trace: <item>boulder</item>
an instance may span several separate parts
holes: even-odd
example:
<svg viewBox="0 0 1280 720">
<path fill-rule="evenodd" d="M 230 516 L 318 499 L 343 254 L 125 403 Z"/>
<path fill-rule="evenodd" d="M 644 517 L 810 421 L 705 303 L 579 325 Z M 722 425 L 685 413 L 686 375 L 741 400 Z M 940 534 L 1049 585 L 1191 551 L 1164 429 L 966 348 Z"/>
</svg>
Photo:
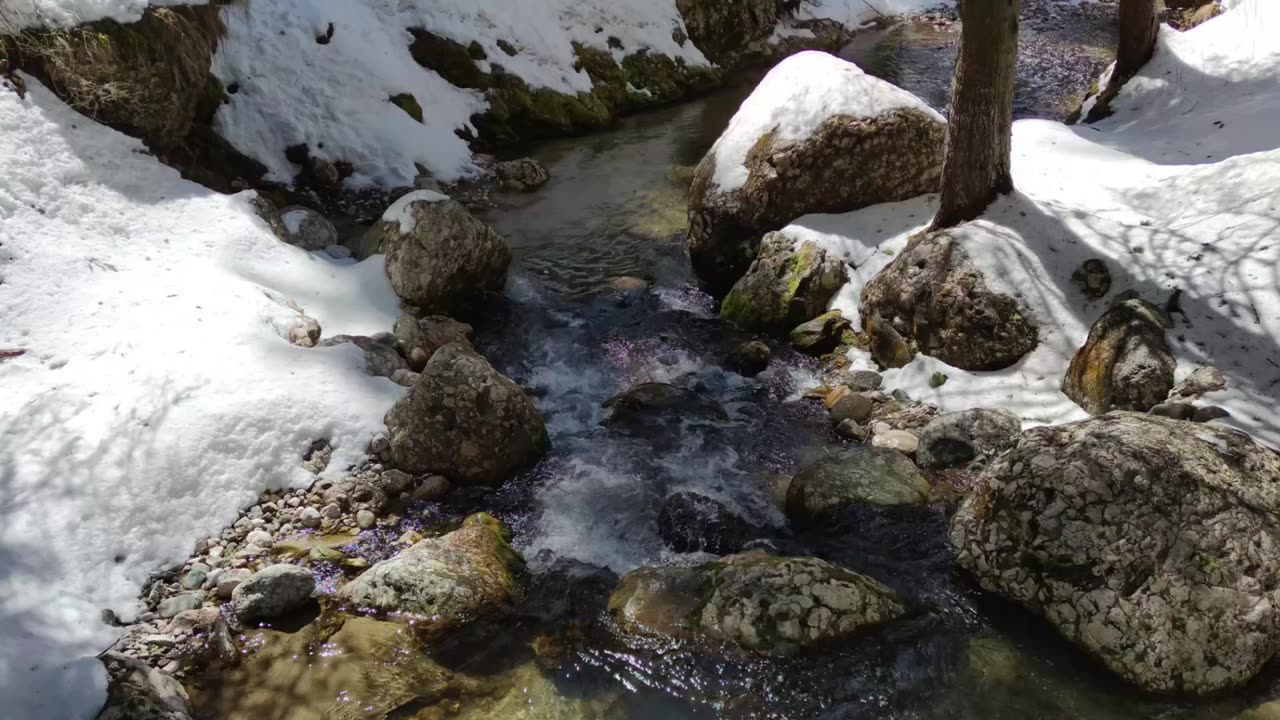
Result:
<svg viewBox="0 0 1280 720">
<path fill-rule="evenodd" d="M 821 52 L 802 52 L 786 59 L 767 74 L 696 169 L 690 193 L 688 251 L 694 269 L 717 294 L 727 293 L 755 260 L 762 236 L 805 214 L 845 212 L 878 203 L 902 200 L 939 189 L 946 126 L 941 116 L 912 94 L 862 72 L 857 66 Z"/>
<path fill-rule="evenodd" d="M 540 415 L 518 385 L 495 370 L 484 358 L 462 343 L 452 343 L 436 351 L 422 371 L 421 378 L 386 415 L 393 467 L 415 475 L 437 473 L 460 485 L 497 485 L 538 460 L 549 448 L 549 438 Z"/>
<path fill-rule="evenodd" d="M 550 178 L 550 174 L 542 164 L 530 158 L 523 158 L 514 160 L 498 162 L 493 169 L 506 189 L 525 192 L 534 190 L 546 184 Z"/>
<path fill-rule="evenodd" d="M 906 609 L 890 589 L 872 579 L 815 558 L 776 557 L 759 552 L 749 552 L 692 568 L 670 567 L 643 568 L 624 575 L 609 601 L 609 610 L 625 631 L 685 640 L 697 637 L 725 643 L 762 656 L 785 657 L 817 645 L 847 638 L 864 629 L 901 617 Z"/>
<path fill-rule="evenodd" d="M 916 462 L 924 469 L 938 469 L 960 465 L 985 455 L 1002 452 L 1015 444 L 1021 435 L 1021 419 L 1016 415 L 1003 409 L 975 409 L 938 416 L 931 421 L 920 431 Z"/>
<path fill-rule="evenodd" d="M 191 720 L 192 714 L 188 694 L 178 680 L 151 667 L 143 661 L 114 652 L 106 652 L 100 658 L 106 669 L 108 678 L 107 701 L 96 720 Z"/>
<path fill-rule="evenodd" d="M 747 330 L 781 334 L 826 312 L 828 304 L 848 279 L 844 263 L 813 242 L 797 243 L 783 233 L 774 232 L 766 235 L 761 243 L 759 254 L 746 273 L 733 287 L 722 303 L 720 316 Z"/>
<path fill-rule="evenodd" d="M 442 631 L 456 629 L 479 616 L 500 611 L 509 605 L 522 591 L 524 579 L 524 561 L 509 543 L 509 531 L 497 520 L 481 512 L 467 518 L 459 529 L 440 537 L 421 540 L 390 559 L 377 563 L 339 590 L 338 599 L 352 608 L 381 613 L 400 613 L 430 621 L 431 630 Z"/>
<path fill-rule="evenodd" d="M 760 341 L 749 341 L 735 349 L 726 359 L 726 365 L 732 370 L 745 377 L 755 377 L 767 369 L 772 359 L 772 353 L 768 345 Z"/>
<path fill-rule="evenodd" d="M 386 272 L 395 292 L 402 300 L 426 313 L 457 313 L 465 310 L 491 293 L 501 293 L 505 285 L 511 256 L 505 241 L 491 228 L 472 217 L 462 205 L 437 192 L 423 190 L 409 193 L 392 205 L 369 231 L 365 240 L 365 247 L 380 249 L 386 256 Z"/>
<path fill-rule="evenodd" d="M 935 357 L 950 365 L 969 370 L 995 370 L 1009 367 L 1037 346 L 1038 330 L 1023 314 L 1017 299 L 991 290 L 983 273 L 971 260 L 960 237 L 964 227 L 917 235 L 891 263 L 870 280 L 862 291 L 861 311 L 877 360 L 888 367 L 901 367 L 917 352 Z"/>
<path fill-rule="evenodd" d="M 789 518 L 799 526 L 813 524 L 850 506 L 861 505 L 891 506 L 926 503 L 931 484 L 904 455 L 892 449 L 850 446 L 830 455 L 802 465 L 792 479 L 786 494 L 786 511 Z"/>
<path fill-rule="evenodd" d="M 755 534 L 753 526 L 722 503 L 704 495 L 687 491 L 674 493 L 665 500 L 657 521 L 660 536 L 669 547 L 678 552 L 706 552 L 718 555 L 725 555 L 741 551 L 743 546 Z"/>
<path fill-rule="evenodd" d="M 693 390 L 665 383 L 643 383 L 608 399 L 602 405 L 607 411 L 603 424 L 625 430 L 639 430 L 647 426 L 668 421 L 718 422 L 727 420 L 728 416 L 723 407 L 713 399 Z"/>
<path fill-rule="evenodd" d="M 1280 457 L 1237 432 L 1150 415 L 1115 412 L 1077 423 L 1032 429 L 981 474 L 975 489 L 953 518 L 949 534 L 960 565 L 975 574 L 983 587 L 1028 607 L 1125 679 L 1153 692 L 1205 695 L 1245 684 L 1280 647 L 1280 512 Z"/>
<path fill-rule="evenodd" d="M 810 355 L 821 355 L 834 351 L 840 344 L 846 331 L 850 329 L 850 324 L 838 309 L 817 317 L 794 328 L 790 333 L 790 340 L 796 349 Z"/>
<path fill-rule="evenodd" d="M 473 346 L 474 332 L 472 326 L 442 315 L 431 315 L 419 318 L 409 313 L 403 313 L 394 325 L 394 332 L 400 352 L 407 358 L 409 369 L 419 373 L 438 349 L 455 341 L 468 346 Z"/>
<path fill-rule="evenodd" d="M 339 243 L 338 233 L 332 222 L 318 212 L 309 208 L 300 206 L 291 206 L 281 210 L 280 219 L 286 230 L 288 240 L 291 244 L 308 251 L 322 250 Z"/>
<path fill-rule="evenodd" d="M 238 619 L 245 624 L 277 618 L 302 608 L 310 602 L 315 588 L 315 581 L 310 571 L 303 567 L 289 564 L 276 564 L 263 569 L 236 585 L 232 592 L 232 607 Z"/>
<path fill-rule="evenodd" d="M 829 409 L 831 419 L 836 425 L 847 420 L 852 420 L 858 423 L 864 422 L 871 415 L 873 408 L 873 401 L 864 394 L 849 392 L 840 397 Z"/>
<path fill-rule="evenodd" d="M 1073 357 L 1062 383 L 1062 391 L 1092 415 L 1100 415 L 1112 409 L 1146 411 L 1165 400 L 1173 387 L 1176 364 L 1169 349 L 1164 331 L 1173 325 L 1167 314 L 1155 305 L 1136 297 L 1118 302 L 1095 322 L 1084 345 Z"/>
</svg>

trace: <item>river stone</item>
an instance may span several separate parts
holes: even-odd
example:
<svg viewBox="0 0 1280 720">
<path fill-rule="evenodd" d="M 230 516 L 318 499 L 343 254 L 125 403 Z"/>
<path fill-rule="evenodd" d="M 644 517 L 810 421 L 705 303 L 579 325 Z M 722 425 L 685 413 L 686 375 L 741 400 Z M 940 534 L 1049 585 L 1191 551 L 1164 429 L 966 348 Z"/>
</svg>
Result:
<svg viewBox="0 0 1280 720">
<path fill-rule="evenodd" d="M 151 667 L 143 661 L 114 652 L 106 652 L 100 658 L 108 675 L 107 698 L 105 706 L 97 716 L 97 720 L 190 720 L 192 714 L 188 695 L 180 682 L 173 677 Z"/>
<path fill-rule="evenodd" d="M 443 315 L 431 315 L 419 318 L 409 313 L 403 313 L 394 325 L 394 332 L 400 352 L 407 358 L 409 369 L 419 373 L 438 349 L 455 341 L 469 346 L 473 346 L 474 332 L 472 326 Z"/>
<path fill-rule="evenodd" d="M 295 611 L 309 603 L 315 588 L 315 581 L 310 571 L 303 567 L 281 563 L 264 568 L 237 585 L 232 592 L 232 607 L 238 619 L 245 624 L 261 620 L 271 620 Z"/>
<path fill-rule="evenodd" d="M 757 257 L 743 277 L 739 279 L 722 303 L 720 316 L 747 330 L 781 334 L 826 312 L 828 304 L 848 279 L 843 262 L 812 241 L 797 243 L 784 233 L 774 232 L 764 236 Z"/>
<path fill-rule="evenodd" d="M 872 338 L 873 354 L 886 367 L 902 367 L 917 352 L 930 355 L 952 366 L 968 370 L 996 370 L 1008 367 L 1035 348 L 1038 342 L 1038 329 L 1023 315 L 1018 300 L 990 289 L 981 270 L 972 262 L 964 248 L 963 233 L 968 231 L 964 227 L 917 235 L 890 264 L 875 275 L 862 291 L 860 310 Z"/>
<path fill-rule="evenodd" d="M 695 271 L 719 295 L 727 292 L 755 260 L 762 235 L 809 213 L 838 213 L 937 191 L 940 184 L 946 125 L 940 116 L 912 94 L 862 72 L 857 66 L 821 52 L 801 52 L 786 59 L 771 70 L 729 123 L 728 128 L 699 164 L 690 190 L 688 252 Z M 820 93 L 838 97 L 859 97 L 880 111 L 861 116 L 841 114 L 839 104 L 817 108 L 812 99 Z M 739 161 L 729 157 L 747 148 L 741 167 L 719 167 Z M 812 130 L 799 134 L 783 129 L 794 125 Z"/>
<path fill-rule="evenodd" d="M 462 205 L 438 193 L 424 190 L 409 193 L 392 205 L 369 231 L 365 241 L 366 247 L 377 248 L 385 254 L 386 272 L 393 289 L 401 299 L 427 313 L 453 313 L 465 310 L 490 293 L 501 293 L 505 285 L 511 256 L 505 241 L 491 228 L 472 217 Z"/>
<path fill-rule="evenodd" d="M 1205 695 L 1246 683 L 1280 647 L 1280 499 L 1280 457 L 1238 432 L 1150 415 L 1115 412 L 1082 422 L 1033 429 L 980 475 L 976 488 L 953 518 L 950 534 L 960 565 L 975 574 L 984 588 L 1018 602 L 1049 620 L 1062 633 L 1129 681 L 1153 692 Z"/>
<path fill-rule="evenodd" d="M 304 250 L 312 251 L 321 250 L 338 244 L 338 233 L 333 224 L 319 212 L 302 206 L 290 206 L 282 210 L 280 214 L 281 221 L 288 232 L 287 236 L 290 243 Z"/>
<path fill-rule="evenodd" d="M 391 378 L 398 370 L 407 369 L 408 365 L 395 346 L 392 338 L 342 335 L 337 335 L 324 339 L 318 344 L 322 347 L 330 347 L 349 343 L 355 345 L 365 353 L 365 370 L 370 376 Z"/>
<path fill-rule="evenodd" d="M 1021 433 L 1021 421 L 1017 415 L 1002 409 L 975 409 L 938 416 L 930 421 L 919 434 L 919 445 L 916 459 L 921 468 L 936 469 L 960 465 L 987 454 L 1002 452 L 1015 444 Z"/>
<path fill-rule="evenodd" d="M 668 420 L 711 422 L 726 421 L 728 414 L 718 402 L 696 391 L 666 383 L 643 383 L 608 399 L 601 405 L 607 412 L 602 424 L 626 430 L 641 429 L 648 425 Z"/>
<path fill-rule="evenodd" d="M 851 392 L 845 394 L 833 404 L 829 411 L 832 421 L 838 425 L 846 420 L 852 420 L 858 423 L 862 423 L 870 416 L 873 409 L 873 402 L 865 395 L 858 393 Z"/>
<path fill-rule="evenodd" d="M 1095 322 L 1084 345 L 1075 353 L 1062 383 L 1063 392 L 1092 415 L 1100 415 L 1112 409 L 1146 411 L 1165 400 L 1173 387 L 1176 363 L 1169 350 L 1164 331 L 1173 325 L 1167 314 L 1155 305 L 1137 298 L 1131 298 L 1116 304 Z"/>
<path fill-rule="evenodd" d="M 772 353 L 768 345 L 760 341 L 750 341 L 733 350 L 726 359 L 726 364 L 729 368 L 745 377 L 755 377 L 767 369 L 772 359 Z"/>
<path fill-rule="evenodd" d="M 389 559 L 377 563 L 339 590 L 338 599 L 354 608 L 382 613 L 395 612 L 429 619 L 434 630 L 445 631 L 458 628 L 480 615 L 497 611 L 507 606 L 522 589 L 524 561 L 509 543 L 509 532 L 499 521 L 484 513 L 469 516 L 459 529 L 439 537 L 422 540 Z"/>
<path fill-rule="evenodd" d="M 754 533 L 751 525 L 719 501 L 694 492 L 677 492 L 665 500 L 657 521 L 660 536 L 669 547 L 678 552 L 706 552 L 718 555 L 725 555 L 738 552 Z"/>
<path fill-rule="evenodd" d="M 511 190 L 526 192 L 534 190 L 546 184 L 550 178 L 550 174 L 542 164 L 530 158 L 498 162 L 494 168 L 495 173 L 502 182 L 504 188 Z"/>
<path fill-rule="evenodd" d="M 624 575 L 609 601 L 609 610 L 625 630 L 683 640 L 699 637 L 720 641 L 766 657 L 787 657 L 815 645 L 847 638 L 863 629 L 900 617 L 906 610 L 893 592 L 875 580 L 814 558 L 776 557 L 760 552 L 749 552 L 692 568 L 668 567 L 643 568 Z"/>
<path fill-rule="evenodd" d="M 844 334 L 850 327 L 849 321 L 845 319 L 840 310 L 835 310 L 800 325 L 790 332 L 790 339 L 796 349 L 809 355 L 821 355 L 831 352 L 837 348 L 841 342 Z"/>
<path fill-rule="evenodd" d="M 542 418 L 517 384 L 496 371 L 486 360 L 463 343 L 452 343 L 436 351 L 423 370 L 421 378 L 386 415 L 393 467 L 415 475 L 437 473 L 460 485 L 497 485 L 538 460 L 549 448 L 549 439 Z"/>
<path fill-rule="evenodd" d="M 891 449 L 850 446 L 841 450 L 803 465 L 794 476 L 787 490 L 786 509 L 788 517 L 799 526 L 813 524 L 847 507 L 865 504 L 885 506 L 920 504 L 926 502 L 930 488 L 929 482 L 903 454 Z"/>
</svg>

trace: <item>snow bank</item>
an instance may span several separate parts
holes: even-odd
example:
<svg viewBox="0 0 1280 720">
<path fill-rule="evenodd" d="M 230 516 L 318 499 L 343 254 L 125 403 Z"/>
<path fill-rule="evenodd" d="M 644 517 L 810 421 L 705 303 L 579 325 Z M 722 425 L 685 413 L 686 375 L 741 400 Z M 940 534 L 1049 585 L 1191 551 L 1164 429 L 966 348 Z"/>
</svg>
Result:
<svg viewBox="0 0 1280 720">
<path fill-rule="evenodd" d="M 1234 10 L 1183 35 L 1163 28 L 1155 58 L 1114 100 L 1115 116 L 1093 126 L 1073 127 L 1042 120 L 1020 121 L 1014 125 L 1013 170 L 1017 194 L 998 200 L 981 219 L 959 231 L 964 244 L 994 288 L 1017 297 L 1041 328 L 1041 345 L 1016 365 L 1000 372 L 967 372 L 922 356 L 905 368 L 885 372 L 886 385 L 949 410 L 1001 406 L 1021 413 L 1030 424 L 1060 423 L 1085 416 L 1058 388 L 1069 361 L 1117 293 L 1132 289 L 1160 305 L 1178 288 L 1184 312 L 1168 335 L 1179 364 L 1178 379 L 1200 365 L 1215 365 L 1226 375 L 1231 388 L 1208 399 L 1233 413 L 1228 422 L 1280 448 L 1280 268 L 1280 125 L 1273 120 L 1280 112 L 1280 2 L 1245 0 Z M 855 315 L 861 287 L 931 216 L 937 200 L 923 197 L 902 204 L 876 206 L 845 215 L 804 217 L 786 230 L 795 237 L 816 240 L 842 253 L 857 269 L 833 305 Z M 1103 258 L 1114 276 L 1110 296 L 1088 302 L 1070 278 L 1085 259 Z M 949 380 L 938 389 L 928 387 L 933 372 L 945 373 Z"/>
<path fill-rule="evenodd" d="M 137 595 L 150 570 L 185 560 L 196 538 L 216 534 L 264 488 L 307 484 L 299 459 L 312 440 L 330 437 L 336 448 L 332 468 L 358 460 L 401 390 L 388 380 L 365 375 L 362 354 L 351 345 L 305 351 L 283 337 L 298 316 L 291 300 L 321 322 L 327 335 L 389 330 L 398 308 L 378 258 L 352 265 L 280 243 L 249 207 L 249 195 L 221 196 L 184 180 L 150 156 L 141 143 L 84 119 L 29 77 L 27 99 L 0 90 L 0 429 L 0 705 L 6 718 L 92 718 L 105 698 L 102 670 L 91 658 L 112 642 L 115 633 L 98 619 L 106 607 L 127 618 L 137 614 Z"/>
<path fill-rule="evenodd" d="M 722 191 L 730 191 L 743 187 L 749 175 L 746 165 L 747 155 L 763 136 L 772 132 L 779 141 L 792 142 L 806 139 L 827 119 L 839 115 L 861 118 L 874 117 L 900 108 L 915 108 L 940 119 L 940 115 L 916 96 L 889 83 L 867 74 L 855 65 L 824 52 L 806 51 L 789 57 L 772 69 L 743 103 L 713 147 L 716 162 L 714 181 Z"/>
<path fill-rule="evenodd" d="M 25 27 L 70 27 L 83 23 L 106 19 L 122 22 L 133 22 L 139 19 L 148 6 L 204 5 L 208 0 L 1 0 L 0 5 L 0 32 Z"/>
</svg>

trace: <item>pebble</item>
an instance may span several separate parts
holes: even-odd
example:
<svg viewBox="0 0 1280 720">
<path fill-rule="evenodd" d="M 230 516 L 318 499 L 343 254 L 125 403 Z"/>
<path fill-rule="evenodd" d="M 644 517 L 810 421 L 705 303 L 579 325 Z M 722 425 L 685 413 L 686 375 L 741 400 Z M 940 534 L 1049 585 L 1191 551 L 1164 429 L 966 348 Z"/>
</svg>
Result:
<svg viewBox="0 0 1280 720">
<path fill-rule="evenodd" d="M 372 527 L 376 524 L 376 517 L 371 511 L 362 509 L 356 513 L 356 521 L 359 528 L 364 529 L 368 529 Z"/>
<path fill-rule="evenodd" d="M 299 513 L 298 518 L 302 526 L 309 528 L 317 528 L 321 523 L 321 513 L 313 507 L 306 507 Z"/>
<path fill-rule="evenodd" d="M 224 571 L 219 577 L 216 587 L 216 593 L 219 598 L 225 600 L 229 600 L 236 587 L 241 583 L 249 578 L 252 574 L 248 569 L 233 569 Z"/>
<path fill-rule="evenodd" d="M 336 503 L 330 503 L 323 508 L 320 513 L 323 518 L 335 520 L 342 516 L 342 508 Z"/>
<path fill-rule="evenodd" d="M 890 430 L 886 432 L 876 434 L 873 438 L 871 443 L 873 447 L 889 448 L 900 452 L 909 457 L 914 457 L 918 449 L 919 441 L 917 436 L 905 430 Z"/>
<path fill-rule="evenodd" d="M 202 602 L 199 593 L 186 593 L 170 597 L 160 602 L 158 609 L 160 617 L 167 619 L 172 618 L 184 611 L 198 609 Z"/>
<path fill-rule="evenodd" d="M 273 539 L 270 533 L 262 530 L 254 530 L 247 535 L 246 542 L 248 545 L 266 548 L 273 544 Z"/>
<path fill-rule="evenodd" d="M 187 590 L 197 590 L 203 586 L 210 570 L 209 566 L 202 563 L 196 563 L 183 575 L 180 583 L 183 588 Z"/>
</svg>

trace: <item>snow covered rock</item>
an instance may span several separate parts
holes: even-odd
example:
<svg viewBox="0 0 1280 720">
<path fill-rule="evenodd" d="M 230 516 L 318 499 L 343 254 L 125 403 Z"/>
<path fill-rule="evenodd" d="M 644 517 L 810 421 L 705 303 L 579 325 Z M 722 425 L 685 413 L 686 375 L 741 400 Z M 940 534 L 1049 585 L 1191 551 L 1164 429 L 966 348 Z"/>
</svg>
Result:
<svg viewBox="0 0 1280 720">
<path fill-rule="evenodd" d="M 862 289 L 861 316 L 879 327 L 872 345 L 885 360 L 903 360 L 904 353 L 919 352 L 936 358 L 949 365 L 968 370 L 994 370 L 1008 367 L 1037 346 L 1038 330 L 1025 315 L 1017 299 L 992 290 L 981 269 L 971 259 L 953 229 L 916 236 L 900 254 Z M 895 338 L 906 346 L 888 341 Z"/>
<path fill-rule="evenodd" d="M 338 244 L 338 233 L 333 224 L 322 214 L 309 208 L 300 206 L 290 206 L 281 211 L 280 218 L 288 233 L 289 242 L 302 249 L 310 251 L 322 250 Z"/>
<path fill-rule="evenodd" d="M 813 645 L 850 636 L 859 630 L 900 617 L 906 610 L 890 589 L 870 578 L 814 558 L 776 557 L 751 551 L 697 567 L 646 567 L 623 576 L 609 600 L 609 610 L 625 630 L 683 640 L 700 637 L 725 643 L 764 656 L 787 657 Z"/>
<path fill-rule="evenodd" d="M 538 460 L 548 450 L 549 440 L 542 418 L 517 384 L 497 372 L 484 358 L 462 343 L 452 343 L 436 351 L 424 368 L 420 379 L 385 416 L 390 436 L 392 463 L 397 469 L 413 474 L 437 473 L 460 485 L 497 485 Z"/>
<path fill-rule="evenodd" d="M 786 496 L 787 517 L 799 526 L 810 525 L 851 506 L 867 504 L 885 506 L 919 504 L 926 501 L 930 488 L 929 482 L 903 454 L 892 449 L 851 446 L 837 453 L 810 462 L 802 466 L 791 480 Z"/>
<path fill-rule="evenodd" d="M 386 257 L 386 272 L 397 295 L 423 312 L 452 313 L 466 309 L 490 293 L 501 293 L 505 285 L 511 256 L 505 241 L 494 230 L 472 217 L 462 205 L 438 193 L 430 191 L 416 191 L 405 196 L 392 205 L 369 231 L 365 247 L 380 248 Z"/>
<path fill-rule="evenodd" d="M 309 602 L 315 589 L 315 580 L 306 568 L 289 564 L 276 564 L 263 569 L 236 585 L 232 592 L 232 607 L 238 619 L 244 624 L 277 618 L 300 608 Z"/>
<path fill-rule="evenodd" d="M 728 291 L 755 259 L 762 236 L 805 214 L 849 211 L 877 203 L 900 200 L 938 190 L 946 125 L 938 114 L 912 94 L 862 72 L 858 67 L 822 52 L 802 52 L 783 61 L 764 78 L 699 165 L 692 184 L 689 210 L 688 251 L 696 273 L 720 293 Z"/>
<path fill-rule="evenodd" d="M 1126 679 L 1150 691 L 1206 694 L 1244 684 L 1280 647 L 1280 557 L 1274 552 L 1280 533 L 1280 458 L 1239 432 L 1148 415 L 1118 412 L 1076 423 L 1033 429 L 980 476 L 977 488 L 952 519 L 950 536 L 961 565 L 976 575 L 984 588 L 1016 601 L 1047 618 L 1063 635 L 1085 648 Z"/>
<path fill-rule="evenodd" d="M 761 242 L 759 253 L 744 276 L 738 280 L 722 303 L 721 316 L 745 329 L 781 334 L 826 312 L 828 304 L 847 280 L 844 263 L 814 242 L 797 243 L 784 233 L 773 232 L 766 235 Z"/>
<path fill-rule="evenodd" d="M 440 537 L 422 540 L 389 559 L 378 563 L 339 590 L 338 598 L 353 609 L 404 613 L 431 619 L 431 629 L 438 631 L 454 629 L 482 614 L 496 611 L 511 602 L 522 590 L 524 560 L 509 545 L 509 532 L 499 521 L 485 514 L 476 514 L 467 518 L 459 529 Z"/>
<path fill-rule="evenodd" d="M 405 313 L 397 320 L 394 331 L 400 350 L 409 361 L 409 367 L 416 372 L 422 369 L 438 349 L 456 341 L 470 347 L 473 337 L 473 328 L 468 324 L 457 321 L 443 315 L 432 315 L 420 318 L 410 313 Z"/>
<path fill-rule="evenodd" d="M 987 454 L 1000 452 L 1014 445 L 1021 434 L 1021 422 L 1017 415 L 1002 409 L 974 409 L 939 416 L 929 422 L 920 433 L 916 462 L 922 467 L 928 469 L 951 467 L 965 463 Z"/>
<path fill-rule="evenodd" d="M 108 697 L 106 705 L 98 715 L 96 720 L 190 720 L 192 715 L 188 694 L 178 680 L 151 667 L 143 661 L 114 652 L 109 652 L 100 657 L 108 675 Z"/>
<path fill-rule="evenodd" d="M 1095 322 L 1084 345 L 1073 357 L 1062 384 L 1062 391 L 1092 415 L 1102 414 L 1112 409 L 1146 411 L 1165 400 L 1173 387 L 1176 362 L 1170 352 L 1164 331 L 1173 325 L 1167 314 L 1155 305 L 1137 298 L 1131 298 L 1115 305 Z"/>
</svg>

